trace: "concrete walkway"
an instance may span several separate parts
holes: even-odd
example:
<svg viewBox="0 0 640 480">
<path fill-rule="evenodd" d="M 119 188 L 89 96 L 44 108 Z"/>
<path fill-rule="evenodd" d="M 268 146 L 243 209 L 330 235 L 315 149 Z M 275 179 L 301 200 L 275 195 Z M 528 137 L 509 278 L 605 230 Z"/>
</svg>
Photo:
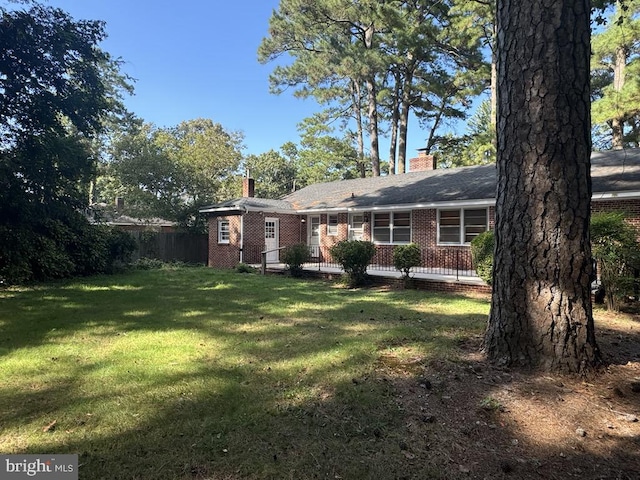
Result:
<svg viewBox="0 0 640 480">
<path fill-rule="evenodd" d="M 486 286 L 487 284 L 472 271 L 461 271 L 456 274 L 441 274 L 433 272 L 424 271 L 427 269 L 422 269 L 423 271 L 417 272 L 412 272 L 410 277 L 420 280 L 453 284 L 475 286 Z M 367 273 L 372 276 L 399 279 L 403 276 L 398 270 L 376 268 L 375 266 L 371 266 L 367 269 Z M 343 274 L 343 270 L 338 267 L 318 265 L 316 262 L 302 266 L 305 271 L 319 272 L 327 274 Z M 266 265 L 268 270 L 286 270 L 286 265 L 282 263 L 270 263 Z M 260 269 L 258 264 L 253 266 Z"/>
</svg>

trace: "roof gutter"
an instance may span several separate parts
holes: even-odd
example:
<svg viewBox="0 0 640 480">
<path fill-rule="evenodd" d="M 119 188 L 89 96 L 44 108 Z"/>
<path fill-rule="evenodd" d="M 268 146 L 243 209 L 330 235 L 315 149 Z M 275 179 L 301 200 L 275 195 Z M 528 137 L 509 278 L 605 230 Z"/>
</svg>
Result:
<svg viewBox="0 0 640 480">
<path fill-rule="evenodd" d="M 343 207 L 326 207 L 295 209 L 264 208 L 249 206 L 243 206 L 237 205 L 229 207 L 205 208 L 199 210 L 200 213 L 204 213 L 220 215 L 242 215 L 248 212 L 256 212 L 290 214 L 314 214 L 340 212 L 361 212 L 384 211 L 394 211 L 420 209 L 455 208 L 460 207 L 476 207 L 481 208 L 495 206 L 495 198 L 487 198 L 485 199 L 459 200 L 419 203 L 389 205 L 367 206 Z M 640 191 L 625 191 L 621 192 L 594 192 L 592 195 L 592 201 L 609 201 L 631 199 L 640 199 Z"/>
<path fill-rule="evenodd" d="M 199 210 L 199 213 L 204 214 L 213 214 L 218 216 L 223 215 L 242 215 L 248 212 L 278 213 L 285 214 L 297 214 L 298 212 L 292 209 L 282 209 L 270 207 L 259 207 L 239 205 L 233 205 L 235 206 L 208 208 L 206 207 Z"/>
<path fill-rule="evenodd" d="M 403 204 L 389 205 L 371 206 L 322 208 L 312 209 L 305 209 L 297 210 L 301 214 L 333 212 L 360 212 L 383 211 L 422 209 L 444 208 L 451 207 L 486 207 L 495 205 L 495 199 L 478 199 L 480 200 L 448 201 L 421 203 Z"/>
<path fill-rule="evenodd" d="M 597 192 L 592 194 L 592 200 L 602 200 L 606 201 L 623 200 L 640 199 L 640 191 L 624 191 L 622 192 Z"/>
</svg>

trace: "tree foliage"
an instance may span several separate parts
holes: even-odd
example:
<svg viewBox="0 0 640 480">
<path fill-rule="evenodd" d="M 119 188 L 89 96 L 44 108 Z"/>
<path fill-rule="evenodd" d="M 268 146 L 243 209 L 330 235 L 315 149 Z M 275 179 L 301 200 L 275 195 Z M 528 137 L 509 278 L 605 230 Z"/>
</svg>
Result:
<svg viewBox="0 0 640 480">
<path fill-rule="evenodd" d="M 600 280 L 605 292 L 606 305 L 609 310 L 619 310 L 621 299 L 626 295 L 632 295 L 637 287 L 637 282 L 635 273 L 640 267 L 640 246 L 638 242 L 638 232 L 634 226 L 626 221 L 626 215 L 622 212 L 594 213 L 591 219 L 591 229 L 592 251 L 593 257 L 597 264 Z"/>
<path fill-rule="evenodd" d="M 296 165 L 291 159 L 274 150 L 269 151 L 258 155 L 250 154 L 242 162 L 244 172 L 255 180 L 255 196 L 262 198 L 277 199 L 293 191 L 296 181 Z"/>
<path fill-rule="evenodd" d="M 203 220 L 197 212 L 201 206 L 232 197 L 238 190 L 236 175 L 241 159 L 241 134 L 228 132 L 220 125 L 208 119 L 197 119 L 183 122 L 172 128 L 159 128 L 151 124 L 135 125 L 113 142 L 111 162 L 108 166 L 110 176 L 115 179 L 115 188 L 125 199 L 125 212 L 140 217 L 158 217 L 176 221 L 186 228 L 201 231 L 204 227 Z"/>
<path fill-rule="evenodd" d="M 606 23 L 606 28 L 593 36 L 592 45 L 592 59 L 591 63 L 593 92 L 592 114 L 594 125 L 605 125 L 609 133 L 607 142 L 601 146 L 619 149 L 625 146 L 636 146 L 640 144 L 640 70 L 640 1 L 630 0 L 625 3 L 623 8 L 618 4 Z"/>
<path fill-rule="evenodd" d="M 496 158 L 495 141 L 495 130 L 491 122 L 491 109 L 489 100 L 485 100 L 480 104 L 467 124 L 467 129 L 465 134 L 461 136 L 448 135 L 441 137 L 438 146 L 432 151 L 437 157 L 439 165 L 446 167 L 452 167 L 474 165 L 481 165 L 495 162 Z"/>
<path fill-rule="evenodd" d="M 282 0 L 270 20 L 269 34 L 260 45 L 259 58 L 263 63 L 274 61 L 287 54 L 293 60 L 276 66 L 271 77 L 272 90 L 278 93 L 289 87 L 296 87 L 296 94 L 303 97 L 313 96 L 322 104 L 337 107 L 332 110 L 336 118 L 355 121 L 359 159 L 364 159 L 363 132 L 368 131 L 371 172 L 375 176 L 382 172 L 378 143 L 381 122 L 387 119 L 392 133 L 388 173 L 403 172 L 406 155 L 407 127 L 411 110 L 431 129 L 427 141 L 428 148 L 434 147 L 435 132 L 449 118 L 462 118 L 470 103 L 469 98 L 486 88 L 488 71 L 483 65 L 480 40 L 474 29 L 472 34 L 455 26 L 449 13 L 452 2 L 431 2 L 384 0 L 356 2 L 344 0 Z"/>
<path fill-rule="evenodd" d="M 29 2 L 28 7 L 15 9 L 0 7 L 0 102 L 0 234 L 4 242 L 0 258 L 0 275 L 9 281 L 21 281 L 90 273 L 93 243 L 85 239 L 97 237 L 82 213 L 88 202 L 88 190 L 96 168 L 93 143 L 103 130 L 110 115 L 124 112 L 121 94 L 129 87 L 125 77 L 119 74 L 120 62 L 113 59 L 97 46 L 105 37 L 104 23 L 97 21 L 76 21 L 62 10 Z"/>
</svg>

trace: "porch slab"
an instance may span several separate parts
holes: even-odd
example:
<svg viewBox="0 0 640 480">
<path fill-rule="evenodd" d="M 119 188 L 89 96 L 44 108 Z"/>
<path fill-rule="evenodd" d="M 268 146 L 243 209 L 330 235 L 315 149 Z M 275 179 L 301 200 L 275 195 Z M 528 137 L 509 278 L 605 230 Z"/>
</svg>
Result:
<svg viewBox="0 0 640 480">
<path fill-rule="evenodd" d="M 412 279 L 441 283 L 446 283 L 488 288 L 487 284 L 473 272 L 469 271 L 461 271 L 456 274 L 443 274 L 432 272 L 419 271 L 410 273 Z M 302 268 L 306 271 L 327 274 L 341 275 L 345 272 L 339 267 L 331 266 L 320 266 L 317 264 L 305 264 Z M 397 280 L 402 279 L 402 274 L 398 270 L 382 269 L 372 266 L 367 269 L 368 274 L 375 277 L 382 277 Z M 267 270 L 285 271 L 287 266 L 283 263 L 267 263 Z M 261 265 L 253 265 L 254 268 L 260 269 Z"/>
</svg>

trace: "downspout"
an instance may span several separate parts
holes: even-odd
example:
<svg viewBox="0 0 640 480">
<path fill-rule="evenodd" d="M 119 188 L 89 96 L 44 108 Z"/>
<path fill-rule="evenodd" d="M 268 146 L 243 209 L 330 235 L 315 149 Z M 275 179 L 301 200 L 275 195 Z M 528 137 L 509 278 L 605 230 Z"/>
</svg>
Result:
<svg viewBox="0 0 640 480">
<path fill-rule="evenodd" d="M 244 238 L 244 216 L 246 213 L 246 207 L 244 211 L 241 215 L 240 218 L 241 221 L 240 226 L 240 250 L 239 263 L 243 263 Z"/>
</svg>

